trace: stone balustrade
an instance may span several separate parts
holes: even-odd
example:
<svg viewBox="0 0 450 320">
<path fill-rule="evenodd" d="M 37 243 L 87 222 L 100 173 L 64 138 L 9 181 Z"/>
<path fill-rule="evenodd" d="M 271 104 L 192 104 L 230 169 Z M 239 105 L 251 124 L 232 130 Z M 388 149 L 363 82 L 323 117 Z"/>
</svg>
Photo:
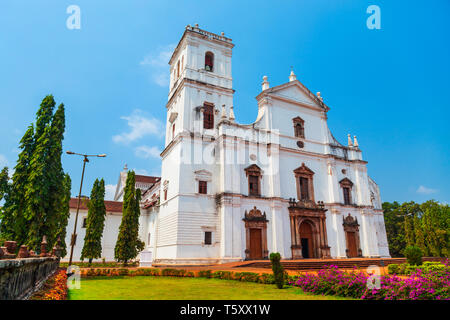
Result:
<svg viewBox="0 0 450 320">
<path fill-rule="evenodd" d="M 41 252 L 40 256 L 36 255 L 32 250 L 28 252 L 28 247 L 24 245 L 20 246 L 16 257 L 17 245 L 16 241 L 5 241 L 5 246 L 0 248 L 0 300 L 17 300 L 26 299 L 34 292 L 39 289 L 46 279 L 54 273 L 59 267 L 61 249 L 58 238 L 58 243 L 53 249 L 52 253 L 47 253 L 47 243 L 44 236 L 41 246 Z"/>
</svg>

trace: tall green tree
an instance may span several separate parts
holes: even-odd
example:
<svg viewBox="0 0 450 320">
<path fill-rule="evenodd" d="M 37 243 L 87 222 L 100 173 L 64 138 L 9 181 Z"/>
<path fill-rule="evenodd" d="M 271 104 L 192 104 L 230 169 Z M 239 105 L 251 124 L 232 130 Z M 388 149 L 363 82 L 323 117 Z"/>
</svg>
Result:
<svg viewBox="0 0 450 320">
<path fill-rule="evenodd" d="M 39 251 L 40 244 L 44 235 L 48 237 L 51 230 L 50 226 L 54 226 L 54 222 L 48 219 L 48 202 L 50 198 L 49 192 L 51 183 L 48 178 L 50 174 L 46 171 L 47 167 L 47 157 L 50 141 L 51 126 L 49 123 L 45 128 L 43 134 L 37 138 L 36 146 L 33 152 L 30 162 L 30 171 L 27 182 L 25 192 L 25 199 L 26 203 L 25 212 L 25 218 L 27 219 L 29 226 L 26 243 L 32 250 Z"/>
<path fill-rule="evenodd" d="M 135 188 L 135 175 L 134 171 L 130 171 L 127 176 L 124 194 L 122 216 L 122 220 L 119 229 L 118 239 L 115 248 L 115 258 L 116 260 L 125 264 L 129 261 L 135 258 L 144 247 L 144 243 L 138 238 L 139 228 L 140 205 L 141 195 L 140 190 Z"/>
<path fill-rule="evenodd" d="M 70 214 L 70 208 L 69 204 L 71 196 L 71 179 L 67 172 L 64 176 L 63 184 L 64 188 L 62 196 L 60 198 L 60 204 L 58 210 L 59 213 L 57 217 L 58 225 L 55 239 L 60 239 L 60 245 L 62 249 L 61 257 L 67 256 L 67 245 L 65 241 L 67 231 L 66 231 Z"/>
<path fill-rule="evenodd" d="M 59 229 L 60 218 L 61 214 L 64 218 L 64 213 L 61 206 L 68 206 L 68 202 L 63 204 L 61 200 L 65 199 L 65 174 L 63 170 L 61 161 L 62 149 L 62 142 L 64 138 L 65 124 L 65 112 L 64 105 L 60 104 L 52 118 L 50 132 L 50 138 L 46 164 L 47 181 L 49 182 L 48 198 L 46 210 L 46 223 L 43 227 L 42 233 L 47 234 L 47 241 L 52 244 L 56 241 L 58 233 L 54 231 Z"/>
<path fill-rule="evenodd" d="M 404 225 L 404 216 L 400 214 L 400 204 L 397 202 L 390 203 L 385 201 L 382 206 L 384 212 L 384 216 L 386 232 L 388 240 L 389 248 L 390 255 L 394 257 L 402 257 L 402 251 L 406 247 Z"/>
<path fill-rule="evenodd" d="M 88 213 L 86 227 L 86 232 L 84 240 L 84 244 L 81 255 L 81 260 L 88 259 L 90 264 L 93 259 L 101 258 L 102 248 L 101 241 L 103 233 L 106 213 L 106 209 L 104 201 L 105 191 L 105 184 L 103 179 L 100 180 L 96 179 L 92 188 L 90 200 L 88 204 Z"/>
<path fill-rule="evenodd" d="M 0 201 L 4 199 L 5 195 L 7 195 L 9 192 L 10 185 L 9 182 L 8 167 L 4 167 L 0 173 Z"/>
<path fill-rule="evenodd" d="M 31 124 L 20 142 L 20 152 L 5 203 L 0 213 L 1 217 L 0 230 L 2 237 L 17 241 L 19 245 L 26 244 L 39 253 L 41 238 L 45 235 L 50 246 L 53 246 L 57 238 L 61 233 L 61 226 L 67 223 L 66 219 L 69 200 L 66 189 L 64 172 L 61 165 L 62 143 L 65 126 L 65 115 L 64 104 L 60 105 L 54 114 L 55 102 L 52 95 L 48 95 L 43 100 L 36 114 L 36 125 Z"/>
<path fill-rule="evenodd" d="M 2 209 L 2 215 L 1 219 L 0 232 L 3 238 L 16 241 L 20 244 L 24 243 L 27 236 L 27 221 L 25 218 L 24 212 L 26 207 L 25 192 L 30 170 L 30 159 L 31 159 L 34 147 L 34 126 L 30 125 L 20 141 L 19 150 L 21 148 L 12 178 L 12 182 L 9 190 L 8 199 L 5 199 L 5 203 Z"/>
<path fill-rule="evenodd" d="M 448 257 L 450 252 L 450 209 L 449 205 L 439 203 L 433 200 L 430 200 L 421 204 L 413 202 L 406 202 L 400 205 L 398 202 L 391 203 L 383 202 L 384 217 L 390 252 L 393 257 L 399 257 L 404 255 L 404 251 L 407 246 L 414 245 L 418 246 L 426 256 Z"/>
<path fill-rule="evenodd" d="M 415 216 L 414 219 L 413 224 L 415 235 L 415 245 L 420 248 L 423 254 L 423 255 L 428 256 L 430 255 L 427 247 L 425 244 L 425 240 L 423 231 L 422 222 L 419 216 Z"/>
</svg>

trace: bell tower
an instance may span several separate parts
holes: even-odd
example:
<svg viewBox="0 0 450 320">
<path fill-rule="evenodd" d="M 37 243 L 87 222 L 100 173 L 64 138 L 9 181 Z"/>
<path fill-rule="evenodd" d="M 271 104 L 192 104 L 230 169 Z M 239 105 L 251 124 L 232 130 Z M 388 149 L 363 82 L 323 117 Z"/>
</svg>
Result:
<svg viewBox="0 0 450 320">
<path fill-rule="evenodd" d="M 169 62 L 170 66 L 170 83 L 167 107 L 166 138 L 165 143 L 167 147 L 179 133 L 184 132 L 204 134 L 214 136 L 219 118 L 219 114 L 224 104 L 228 115 L 233 102 L 232 75 L 231 61 L 233 44 L 231 39 L 226 37 L 223 32 L 219 35 L 200 29 L 197 24 L 193 26 L 187 26 Z"/>
</svg>

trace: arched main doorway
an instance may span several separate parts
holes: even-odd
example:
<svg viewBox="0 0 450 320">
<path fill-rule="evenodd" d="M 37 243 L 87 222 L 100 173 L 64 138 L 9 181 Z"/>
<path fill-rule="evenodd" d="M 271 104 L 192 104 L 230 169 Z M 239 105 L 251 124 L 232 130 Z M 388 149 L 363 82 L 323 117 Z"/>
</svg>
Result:
<svg viewBox="0 0 450 320">
<path fill-rule="evenodd" d="M 314 258 L 315 256 L 314 252 L 313 229 L 311 225 L 308 221 L 303 221 L 300 226 L 299 231 L 302 250 L 302 254 L 303 258 Z"/>
</svg>

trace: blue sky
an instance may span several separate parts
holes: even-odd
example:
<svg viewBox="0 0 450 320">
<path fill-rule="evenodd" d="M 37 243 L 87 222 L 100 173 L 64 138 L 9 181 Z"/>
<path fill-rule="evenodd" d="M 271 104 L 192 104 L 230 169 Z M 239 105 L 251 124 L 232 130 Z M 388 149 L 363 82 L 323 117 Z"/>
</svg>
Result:
<svg viewBox="0 0 450 320">
<path fill-rule="evenodd" d="M 370 176 L 379 184 L 383 201 L 424 201 L 429 199 L 450 202 L 449 168 L 450 49 L 448 19 L 450 2 L 446 1 L 299 1 L 133 1 L 85 1 L 79 0 L 29 1 L 5 0 L 0 3 L 0 137 L 0 165 L 15 166 L 19 140 L 33 119 L 42 98 L 49 93 L 66 106 L 66 132 L 63 150 L 90 153 L 107 153 L 107 158 L 93 159 L 87 166 L 83 194 L 89 195 L 94 178 L 103 177 L 111 191 L 124 164 L 142 174 L 159 175 L 160 167 L 158 156 L 163 147 L 163 127 L 168 90 L 167 82 L 170 51 L 179 40 L 186 25 L 199 23 L 200 27 L 215 33 L 224 32 L 236 45 L 233 51 L 234 104 L 237 121 L 244 123 L 254 122 L 257 111 L 255 96 L 260 92 L 262 76 L 267 75 L 272 86 L 286 82 L 292 65 L 300 82 L 314 92 L 320 91 L 330 109 L 329 125 L 335 137 L 344 144 L 348 133 L 357 135 Z M 82 163 L 80 158 L 63 155 L 63 167 L 73 178 L 72 194 L 78 194 Z M 66 27 L 67 7 L 74 4 L 81 8 L 81 30 L 71 30 Z M 381 30 L 369 30 L 366 25 L 368 5 L 377 4 L 381 10 Z"/>
</svg>

